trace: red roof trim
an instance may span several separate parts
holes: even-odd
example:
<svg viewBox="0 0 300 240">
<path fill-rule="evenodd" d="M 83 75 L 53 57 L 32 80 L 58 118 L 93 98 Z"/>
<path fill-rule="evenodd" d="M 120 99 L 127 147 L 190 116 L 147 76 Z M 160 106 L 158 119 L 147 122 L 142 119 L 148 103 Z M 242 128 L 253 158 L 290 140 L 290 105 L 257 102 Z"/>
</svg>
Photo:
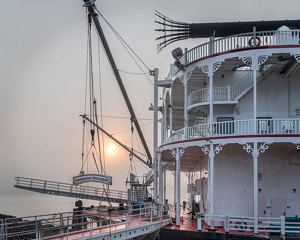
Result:
<svg viewBox="0 0 300 240">
<path fill-rule="evenodd" d="M 281 134 L 283 135 L 277 134 L 279 135 L 250 135 L 232 136 L 214 137 L 209 138 L 205 138 L 193 139 L 181 141 L 174 142 L 161 145 L 160 147 L 162 147 L 166 146 L 180 143 L 184 143 L 198 141 L 204 141 L 218 139 L 224 139 L 241 138 L 251 138 L 260 137 L 258 138 L 265 137 L 300 137 L 300 134 Z"/>
</svg>

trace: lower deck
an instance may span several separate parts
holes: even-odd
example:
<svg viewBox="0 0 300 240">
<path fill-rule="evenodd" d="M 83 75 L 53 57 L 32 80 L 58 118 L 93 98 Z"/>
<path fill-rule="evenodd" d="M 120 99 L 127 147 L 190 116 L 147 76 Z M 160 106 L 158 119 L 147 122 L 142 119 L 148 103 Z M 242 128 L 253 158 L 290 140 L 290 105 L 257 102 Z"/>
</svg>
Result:
<svg viewBox="0 0 300 240">
<path fill-rule="evenodd" d="M 229 230 L 229 232 L 226 232 L 224 227 L 219 226 L 212 229 L 210 225 L 206 223 L 203 223 L 200 231 L 198 224 L 197 218 L 192 219 L 189 209 L 181 212 L 181 221 L 179 227 L 175 223 L 175 219 L 173 219 L 173 223 L 168 225 L 164 227 L 160 230 L 160 234 L 161 240 L 166 240 L 170 239 L 174 240 L 178 239 L 182 240 L 189 239 L 240 239 L 238 240 L 247 239 L 283 239 L 280 235 L 280 233 L 272 233 L 268 232 L 269 228 L 264 232 L 259 231 L 259 234 L 254 234 L 254 229 L 246 224 L 240 227 L 239 230 L 237 226 L 235 230 Z M 300 233 L 295 233 L 291 234 L 287 234 L 284 239 L 300 239 Z"/>
</svg>

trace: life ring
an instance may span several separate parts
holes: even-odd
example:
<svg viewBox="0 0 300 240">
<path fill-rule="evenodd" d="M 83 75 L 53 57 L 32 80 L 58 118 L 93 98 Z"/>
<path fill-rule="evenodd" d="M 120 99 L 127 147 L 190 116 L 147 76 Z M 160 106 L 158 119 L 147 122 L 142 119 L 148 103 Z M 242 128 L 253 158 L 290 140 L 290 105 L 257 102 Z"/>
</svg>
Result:
<svg viewBox="0 0 300 240">
<path fill-rule="evenodd" d="M 260 46 L 261 42 L 261 40 L 259 36 L 256 36 L 256 46 Z M 248 42 L 248 43 L 250 47 L 254 46 L 254 44 L 253 39 L 255 38 L 251 37 Z"/>
<path fill-rule="evenodd" d="M 248 229 L 247 223 L 245 222 L 236 222 L 235 225 L 236 223 L 235 228 L 238 229 L 242 229 L 240 230 L 238 231 L 244 232 L 244 230 Z M 237 226 L 238 225 L 240 226 Z"/>
</svg>

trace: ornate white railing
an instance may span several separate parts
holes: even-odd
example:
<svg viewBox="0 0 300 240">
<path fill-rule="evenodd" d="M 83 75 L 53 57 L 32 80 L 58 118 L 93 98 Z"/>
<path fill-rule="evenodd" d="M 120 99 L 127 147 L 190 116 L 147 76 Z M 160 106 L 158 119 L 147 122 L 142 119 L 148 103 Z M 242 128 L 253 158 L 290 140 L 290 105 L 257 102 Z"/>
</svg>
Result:
<svg viewBox="0 0 300 240">
<path fill-rule="evenodd" d="M 299 45 L 300 30 L 291 30 L 287 31 L 270 31 L 256 32 L 256 34 L 252 32 L 240 34 L 235 35 L 213 40 L 209 42 L 200 45 L 194 48 L 190 49 L 187 53 L 187 64 L 208 56 L 219 53 L 241 49 L 246 48 L 251 48 L 261 46 L 266 46 L 289 45 Z M 182 57 L 185 59 L 185 56 Z M 256 39 L 256 41 L 253 40 Z"/>
<path fill-rule="evenodd" d="M 253 84 L 253 73 L 250 71 L 247 75 L 238 81 L 233 85 L 231 89 L 232 89 L 232 99 L 236 99 L 240 95 Z"/>
<path fill-rule="evenodd" d="M 213 100 L 216 101 L 231 101 L 238 100 L 243 94 L 244 93 L 252 87 L 253 83 L 253 75 L 251 71 L 248 74 L 231 86 L 229 85 L 226 87 L 214 87 L 213 90 L 214 97 Z M 194 104 L 206 102 L 210 101 L 209 100 L 209 88 L 203 88 L 193 91 L 188 97 L 188 106 L 192 106 Z M 272 65 L 266 65 L 264 69 L 262 71 L 258 71 L 257 74 L 257 80 L 259 81 L 261 76 L 267 71 L 271 68 Z"/>
<path fill-rule="evenodd" d="M 294 237 L 299 236 L 300 232 L 300 218 L 296 217 L 288 217 L 282 216 L 278 218 L 266 217 L 259 217 L 257 225 L 257 233 L 279 233 L 283 236 Z M 236 216 L 214 215 L 210 215 L 206 214 L 203 216 L 198 216 L 198 222 L 197 226 L 199 231 L 201 231 L 203 227 L 203 222 L 214 222 L 214 223 L 222 226 L 226 232 L 230 233 L 232 231 L 239 231 L 244 232 L 248 231 L 253 233 L 255 225 L 253 217 Z"/>
<path fill-rule="evenodd" d="M 207 88 L 203 88 L 193 91 L 188 97 L 188 106 L 190 106 L 194 104 L 205 102 L 209 102 L 209 89 Z M 226 101 L 231 100 L 230 97 L 231 91 L 230 86 L 226 87 L 214 87 L 213 91 L 213 100 L 216 101 Z"/>
<path fill-rule="evenodd" d="M 256 129 L 254 129 L 254 124 L 253 119 L 247 120 L 240 120 L 221 122 L 216 122 L 198 125 L 179 130 L 173 133 L 164 143 L 168 143 L 186 140 L 206 138 L 212 137 L 229 136 L 254 135 L 281 135 L 296 134 L 300 134 L 300 119 L 296 118 L 287 118 L 283 119 L 256 119 Z"/>
</svg>

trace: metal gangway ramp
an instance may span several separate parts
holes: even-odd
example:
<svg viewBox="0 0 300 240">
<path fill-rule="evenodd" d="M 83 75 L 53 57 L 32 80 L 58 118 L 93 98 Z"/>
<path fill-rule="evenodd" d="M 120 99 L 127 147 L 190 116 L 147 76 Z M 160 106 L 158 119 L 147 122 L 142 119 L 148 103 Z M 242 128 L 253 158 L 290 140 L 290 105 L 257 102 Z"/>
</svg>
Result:
<svg viewBox="0 0 300 240">
<path fill-rule="evenodd" d="M 101 201 L 107 202 L 120 203 L 128 203 L 128 194 L 126 191 L 122 191 L 100 188 L 92 187 L 80 185 L 75 185 L 67 183 L 56 182 L 52 181 L 35 179 L 22 177 L 15 177 L 15 182 L 14 187 L 22 189 L 39 193 L 68 197 Z"/>
<path fill-rule="evenodd" d="M 109 240 L 141 239 L 145 236 L 152 236 L 154 240 L 160 228 L 171 223 L 171 219 L 165 206 L 153 206 L 148 206 L 136 209 L 122 210 L 103 211 L 97 208 L 91 210 L 81 211 L 77 211 L 34 216 L 18 218 L 8 218 L 0 220 L 0 240 L 25 239 L 30 240 L 37 239 L 62 240 L 80 239 Z"/>
</svg>

